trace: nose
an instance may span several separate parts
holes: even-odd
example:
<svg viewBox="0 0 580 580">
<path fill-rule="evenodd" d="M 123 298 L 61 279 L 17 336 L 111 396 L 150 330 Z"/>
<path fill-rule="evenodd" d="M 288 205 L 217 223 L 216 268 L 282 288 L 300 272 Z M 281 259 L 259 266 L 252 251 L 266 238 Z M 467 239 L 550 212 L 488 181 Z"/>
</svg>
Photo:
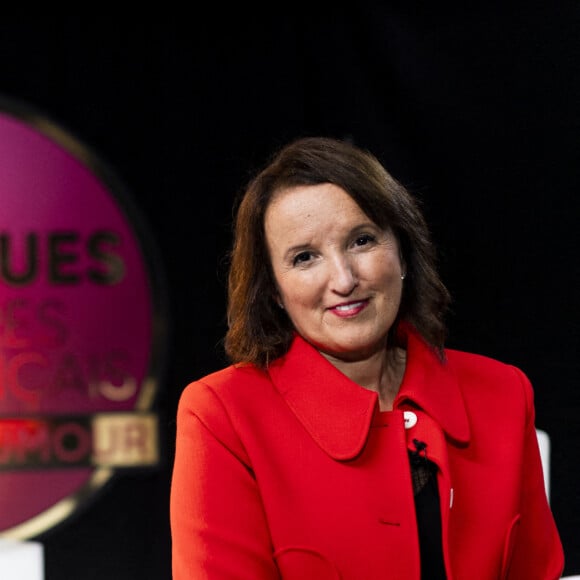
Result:
<svg viewBox="0 0 580 580">
<path fill-rule="evenodd" d="M 345 296 L 350 294 L 358 284 L 358 277 L 357 279 L 355 264 L 350 260 L 348 256 L 341 255 L 334 257 L 331 264 L 330 281 L 331 290 L 338 294 Z"/>
</svg>

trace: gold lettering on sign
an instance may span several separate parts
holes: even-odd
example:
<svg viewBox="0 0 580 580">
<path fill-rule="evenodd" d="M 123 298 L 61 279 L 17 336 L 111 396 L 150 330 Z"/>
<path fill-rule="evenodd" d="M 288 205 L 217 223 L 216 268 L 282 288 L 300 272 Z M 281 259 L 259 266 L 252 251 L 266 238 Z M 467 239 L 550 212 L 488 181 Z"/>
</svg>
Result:
<svg viewBox="0 0 580 580">
<path fill-rule="evenodd" d="M 144 413 L 102 413 L 93 417 L 93 464 L 101 466 L 129 467 L 153 465 L 159 461 L 159 453 L 157 433 L 157 418 L 154 414 Z"/>
</svg>

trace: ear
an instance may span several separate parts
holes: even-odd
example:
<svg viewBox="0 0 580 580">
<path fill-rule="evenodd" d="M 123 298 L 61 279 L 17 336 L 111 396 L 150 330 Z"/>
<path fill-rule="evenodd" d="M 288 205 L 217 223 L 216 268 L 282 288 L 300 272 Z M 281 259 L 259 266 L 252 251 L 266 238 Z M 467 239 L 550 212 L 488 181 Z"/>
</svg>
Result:
<svg viewBox="0 0 580 580">
<path fill-rule="evenodd" d="M 272 297 L 273 299 L 279 307 L 279 308 L 284 309 L 284 306 L 280 295 L 278 291 L 274 292 Z"/>
<path fill-rule="evenodd" d="M 402 280 L 406 277 L 407 273 L 407 266 L 401 250 L 399 244 L 399 255 L 401 270 L 401 278 Z"/>
<path fill-rule="evenodd" d="M 401 279 L 405 279 L 405 278 L 407 274 L 407 267 L 405 262 L 401 259 L 400 263 L 400 267 Z"/>
</svg>

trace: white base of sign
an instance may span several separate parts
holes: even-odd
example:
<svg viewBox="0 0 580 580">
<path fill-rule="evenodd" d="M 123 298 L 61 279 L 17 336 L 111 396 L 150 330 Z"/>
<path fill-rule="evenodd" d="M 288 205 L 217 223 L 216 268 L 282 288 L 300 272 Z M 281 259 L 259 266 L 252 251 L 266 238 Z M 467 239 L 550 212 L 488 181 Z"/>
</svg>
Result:
<svg viewBox="0 0 580 580">
<path fill-rule="evenodd" d="M 40 542 L 3 540 L 0 539 L 0 563 L 1 577 L 7 580 L 44 580 L 44 553 L 43 546 Z"/>
</svg>

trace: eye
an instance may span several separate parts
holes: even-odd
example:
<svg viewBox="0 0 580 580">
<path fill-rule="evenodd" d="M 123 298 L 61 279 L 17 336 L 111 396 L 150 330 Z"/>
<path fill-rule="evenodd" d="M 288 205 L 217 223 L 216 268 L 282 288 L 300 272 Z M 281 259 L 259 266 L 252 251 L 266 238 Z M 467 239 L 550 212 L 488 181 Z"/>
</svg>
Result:
<svg viewBox="0 0 580 580">
<path fill-rule="evenodd" d="M 354 242 L 355 246 L 364 246 L 376 240 L 376 237 L 370 234 L 362 234 L 358 236 L 357 236 Z"/>
<path fill-rule="evenodd" d="M 298 254 L 294 257 L 293 262 L 292 262 L 294 266 L 307 262 L 312 258 L 312 253 L 308 251 L 303 251 Z"/>
</svg>

